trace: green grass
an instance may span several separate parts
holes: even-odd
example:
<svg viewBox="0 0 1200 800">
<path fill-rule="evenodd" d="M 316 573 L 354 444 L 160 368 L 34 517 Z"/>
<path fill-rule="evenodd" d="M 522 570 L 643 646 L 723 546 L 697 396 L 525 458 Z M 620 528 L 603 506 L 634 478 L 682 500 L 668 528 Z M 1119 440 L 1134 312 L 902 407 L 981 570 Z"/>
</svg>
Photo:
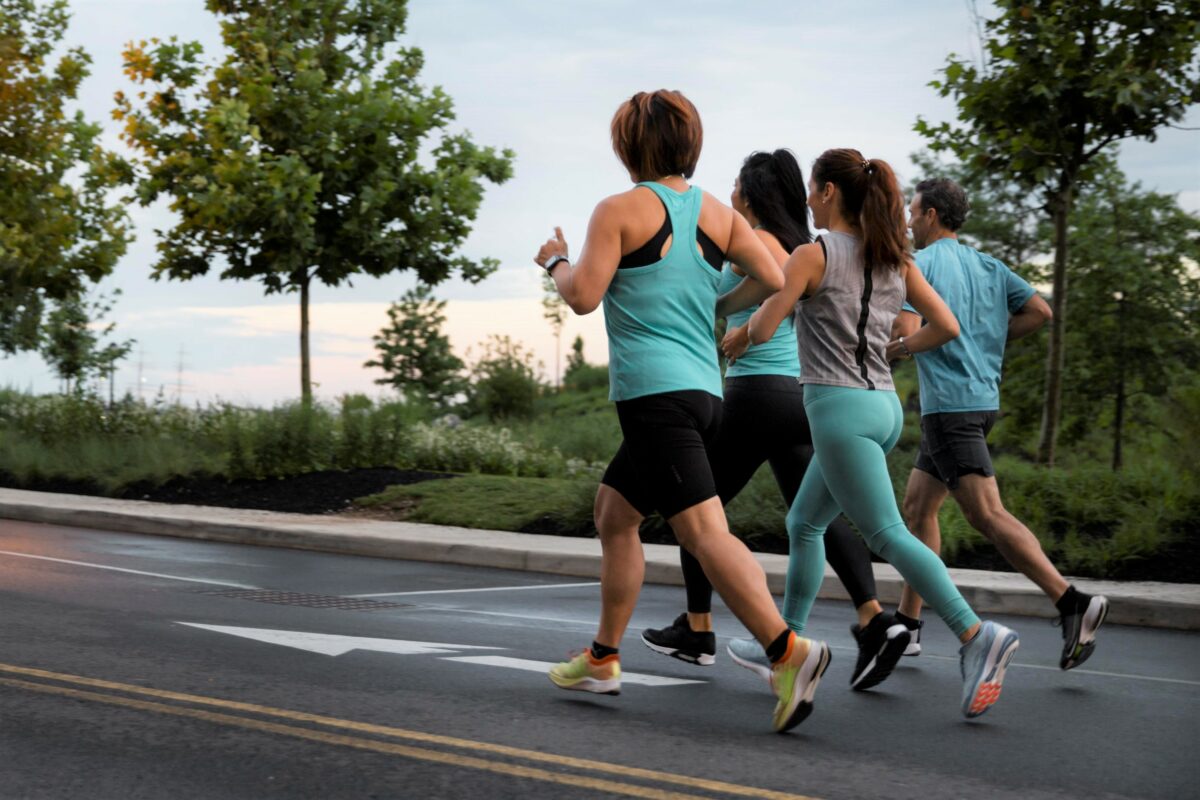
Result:
<svg viewBox="0 0 1200 800">
<path fill-rule="evenodd" d="M 519 478 L 507 476 L 470 475 L 450 480 L 437 480 L 402 486 L 394 486 L 381 493 L 357 500 L 357 506 L 380 510 L 396 510 L 407 519 L 427 523 L 493 530 L 518 531 L 548 515 L 572 525 L 590 525 L 595 486 L 593 481 L 549 478 Z"/>
</svg>

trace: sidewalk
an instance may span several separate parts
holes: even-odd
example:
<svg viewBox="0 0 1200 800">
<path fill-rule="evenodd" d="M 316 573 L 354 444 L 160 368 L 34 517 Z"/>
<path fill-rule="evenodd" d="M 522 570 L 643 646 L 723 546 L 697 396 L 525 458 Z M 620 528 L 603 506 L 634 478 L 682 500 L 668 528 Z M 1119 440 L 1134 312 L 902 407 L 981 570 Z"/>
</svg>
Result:
<svg viewBox="0 0 1200 800">
<path fill-rule="evenodd" d="M 0 489 L 0 519 L 355 555 L 469 565 L 598 578 L 600 566 L 599 540 L 471 529 L 404 522 L 375 521 L 327 515 L 307 515 L 156 503 L 6 489 Z M 1107 594 L 1111 602 L 1109 623 L 1200 631 L 1200 585 L 1151 582 L 1122 582 L 1081 579 L 1073 582 L 1086 592 Z M 950 574 L 965 598 L 977 612 L 1054 617 L 1053 605 L 1022 575 L 977 570 L 951 569 Z M 647 582 L 682 586 L 677 547 L 665 545 L 645 545 Z M 874 564 L 880 600 L 891 605 L 898 601 L 902 580 L 891 565 Z M 765 569 L 772 592 L 782 595 L 787 564 L 785 555 L 755 554 Z M 819 597 L 829 599 L 849 599 L 829 567 Z"/>
</svg>

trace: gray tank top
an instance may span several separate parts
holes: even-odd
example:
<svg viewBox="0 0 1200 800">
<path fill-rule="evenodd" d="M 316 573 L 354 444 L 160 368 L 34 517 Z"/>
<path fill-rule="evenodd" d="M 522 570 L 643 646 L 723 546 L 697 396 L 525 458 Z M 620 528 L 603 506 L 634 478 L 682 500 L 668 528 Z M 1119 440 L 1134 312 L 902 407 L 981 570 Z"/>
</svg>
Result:
<svg viewBox="0 0 1200 800">
<path fill-rule="evenodd" d="M 864 269 L 860 238 L 831 230 L 818 239 L 824 246 L 826 265 L 823 279 L 815 294 L 798 302 L 795 320 L 802 371 L 801 383 L 852 387 L 876 390 L 894 390 L 891 372 L 885 358 L 885 349 L 891 335 L 891 327 L 905 299 L 906 290 L 900 271 L 886 268 Z"/>
</svg>

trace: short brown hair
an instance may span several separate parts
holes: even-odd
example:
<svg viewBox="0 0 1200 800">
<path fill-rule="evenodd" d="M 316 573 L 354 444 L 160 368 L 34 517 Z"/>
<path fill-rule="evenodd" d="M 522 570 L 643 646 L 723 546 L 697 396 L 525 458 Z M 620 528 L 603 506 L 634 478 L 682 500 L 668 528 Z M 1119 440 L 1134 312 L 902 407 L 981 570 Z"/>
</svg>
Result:
<svg viewBox="0 0 1200 800">
<path fill-rule="evenodd" d="M 689 179 L 694 173 L 702 146 L 703 134 L 700 116 L 694 105 L 678 90 L 658 90 L 653 92 L 639 92 L 620 106 L 612 118 L 611 133 L 614 152 L 630 172 L 641 181 L 679 174 Z"/>
</svg>

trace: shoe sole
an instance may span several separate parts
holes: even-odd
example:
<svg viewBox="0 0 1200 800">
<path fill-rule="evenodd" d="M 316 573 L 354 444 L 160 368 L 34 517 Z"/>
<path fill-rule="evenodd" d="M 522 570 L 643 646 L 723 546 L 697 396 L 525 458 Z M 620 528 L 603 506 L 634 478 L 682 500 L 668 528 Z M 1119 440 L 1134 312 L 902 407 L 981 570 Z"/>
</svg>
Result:
<svg viewBox="0 0 1200 800">
<path fill-rule="evenodd" d="M 715 654 L 696 653 L 654 644 L 643 635 L 641 640 L 648 648 L 657 653 L 688 663 L 701 666 L 712 666 L 715 662 Z"/>
<path fill-rule="evenodd" d="M 770 684 L 772 673 L 770 667 L 758 662 L 753 661 L 739 657 L 732 649 L 727 646 L 727 653 L 734 662 L 743 667 L 753 672 Z"/>
<path fill-rule="evenodd" d="M 908 646 L 911 635 L 909 631 L 901 625 L 896 625 L 902 630 L 893 636 L 886 638 L 882 646 L 857 679 L 851 681 L 851 688 L 856 691 L 864 691 L 878 685 L 889 677 Z"/>
<path fill-rule="evenodd" d="M 818 649 L 818 661 L 812 670 L 812 677 L 803 693 L 796 692 L 793 685 L 793 701 L 794 705 L 788 713 L 784 723 L 776 728 L 777 733 L 785 733 L 800 724 L 813 712 L 813 700 L 818 684 L 831 662 L 831 653 L 827 644 L 823 642 L 813 642 Z M 804 668 L 812 657 L 811 652 L 798 672 L 796 682 L 799 683 L 805 672 Z"/>
<path fill-rule="evenodd" d="M 969 704 L 964 705 L 963 712 L 965 717 L 969 719 L 976 718 L 987 712 L 999 699 L 1007 667 L 1014 657 L 1019 645 L 1019 639 L 1014 631 L 1009 630 L 1002 636 L 996 638 L 992 645 L 992 651 L 985 662 Z"/>
<path fill-rule="evenodd" d="M 610 695 L 620 695 L 620 679 L 599 680 L 592 678 L 584 678 L 571 683 L 561 682 L 551 673 L 548 678 L 559 688 L 571 691 L 582 691 L 592 693 Z"/>
<path fill-rule="evenodd" d="M 914 642 L 910 641 L 909 646 L 904 650 L 903 656 L 908 657 L 915 657 L 921 655 L 921 646 L 919 642 Z"/>
<path fill-rule="evenodd" d="M 1072 656 L 1064 660 L 1064 663 L 1059 666 L 1065 671 L 1078 667 L 1090 658 L 1095 648 L 1094 635 L 1106 619 L 1109 605 L 1106 597 L 1096 596 L 1092 600 L 1081 622 L 1080 640 Z M 1100 601 L 1095 621 L 1089 629 L 1088 616 L 1093 614 L 1092 605 Z"/>
</svg>

